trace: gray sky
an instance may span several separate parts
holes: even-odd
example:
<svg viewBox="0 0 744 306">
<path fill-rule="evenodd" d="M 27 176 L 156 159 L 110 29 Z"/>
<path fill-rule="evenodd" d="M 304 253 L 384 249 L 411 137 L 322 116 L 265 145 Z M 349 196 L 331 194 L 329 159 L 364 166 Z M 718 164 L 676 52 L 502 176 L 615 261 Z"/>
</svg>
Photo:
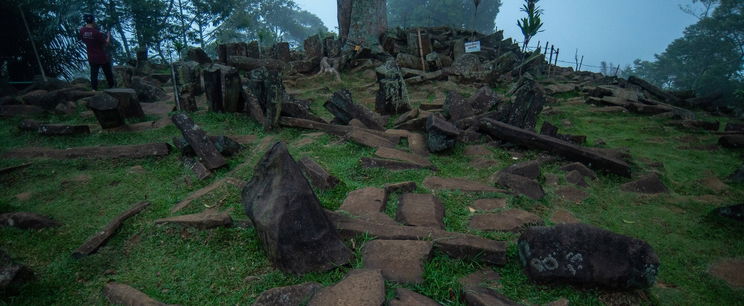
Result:
<svg viewBox="0 0 744 306">
<path fill-rule="evenodd" d="M 696 18 L 686 14 L 679 9 L 680 4 L 690 4 L 692 0 L 543 0 L 538 3 L 544 11 L 543 19 L 545 31 L 535 37 L 530 45 L 535 45 L 540 40 L 544 46 L 546 40 L 561 49 L 560 59 L 573 62 L 576 49 L 579 48 L 579 56 L 584 55 L 584 65 L 598 66 L 601 60 L 624 66 L 637 58 L 652 60 L 654 54 L 662 52 L 669 43 L 682 36 L 684 28 L 696 22 Z M 502 0 L 502 5 L 496 21 L 497 28 L 503 30 L 506 37 L 512 37 L 521 40 L 522 35 L 516 24 L 517 19 L 525 15 L 520 10 L 523 0 Z M 329 29 L 337 32 L 336 0 L 294 0 L 300 7 L 313 13 L 320 17 Z M 572 64 L 558 63 L 564 67 Z"/>
</svg>

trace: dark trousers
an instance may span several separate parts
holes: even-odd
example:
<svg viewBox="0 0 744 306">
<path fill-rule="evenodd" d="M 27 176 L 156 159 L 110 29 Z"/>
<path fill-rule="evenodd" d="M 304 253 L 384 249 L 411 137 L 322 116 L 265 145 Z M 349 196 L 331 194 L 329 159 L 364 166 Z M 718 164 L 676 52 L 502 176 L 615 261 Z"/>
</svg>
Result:
<svg viewBox="0 0 744 306">
<path fill-rule="evenodd" d="M 98 78 L 99 68 L 103 68 L 103 71 L 105 75 L 109 88 L 114 88 L 115 86 L 114 75 L 113 77 L 112 67 L 111 63 L 101 64 L 96 64 L 90 63 L 91 71 L 91 85 L 93 90 L 98 90 Z"/>
</svg>

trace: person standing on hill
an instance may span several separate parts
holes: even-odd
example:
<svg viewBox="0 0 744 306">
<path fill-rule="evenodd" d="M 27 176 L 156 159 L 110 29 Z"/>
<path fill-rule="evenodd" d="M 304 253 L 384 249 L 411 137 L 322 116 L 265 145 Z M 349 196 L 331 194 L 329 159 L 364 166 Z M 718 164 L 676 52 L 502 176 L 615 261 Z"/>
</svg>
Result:
<svg viewBox="0 0 744 306">
<path fill-rule="evenodd" d="M 115 87 L 114 76 L 113 76 L 111 60 L 107 55 L 104 49 L 110 42 L 110 34 L 104 34 L 97 29 L 93 15 L 89 14 L 85 14 L 83 17 L 86 25 L 81 28 L 79 34 L 79 38 L 86 44 L 88 60 L 90 65 L 91 77 L 91 86 L 93 90 L 98 90 L 98 73 L 100 68 L 102 68 L 109 86 L 109 89 Z"/>
</svg>

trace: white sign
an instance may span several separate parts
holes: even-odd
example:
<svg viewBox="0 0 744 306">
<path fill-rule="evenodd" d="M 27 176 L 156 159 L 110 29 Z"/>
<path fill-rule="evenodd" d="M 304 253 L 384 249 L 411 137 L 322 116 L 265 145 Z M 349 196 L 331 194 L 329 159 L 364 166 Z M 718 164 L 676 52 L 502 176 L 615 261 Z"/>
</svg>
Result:
<svg viewBox="0 0 744 306">
<path fill-rule="evenodd" d="M 481 50 L 480 41 L 475 41 L 473 42 L 465 42 L 465 52 L 467 53 L 480 52 Z"/>
</svg>

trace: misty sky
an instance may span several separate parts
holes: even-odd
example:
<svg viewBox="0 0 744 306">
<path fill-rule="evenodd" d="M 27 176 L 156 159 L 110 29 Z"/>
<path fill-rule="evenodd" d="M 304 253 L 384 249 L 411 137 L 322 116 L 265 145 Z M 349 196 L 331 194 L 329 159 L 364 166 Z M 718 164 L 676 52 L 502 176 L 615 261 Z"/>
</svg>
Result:
<svg viewBox="0 0 744 306">
<path fill-rule="evenodd" d="M 679 9 L 680 4 L 690 4 L 692 0 L 543 0 L 538 3 L 544 10 L 543 22 L 545 31 L 537 35 L 531 44 L 537 44 L 538 40 L 544 44 L 546 40 L 561 48 L 560 59 L 573 62 L 576 49 L 579 48 L 579 58 L 583 53 L 585 65 L 598 66 L 602 60 L 625 66 L 637 58 L 652 60 L 654 54 L 662 52 L 671 41 L 682 36 L 684 28 L 696 22 L 696 18 L 686 14 Z M 506 37 L 513 37 L 521 40 L 521 33 L 516 25 L 516 20 L 524 15 L 520 10 L 523 0 L 502 0 L 502 5 L 496 21 L 497 28 L 504 30 Z M 337 31 L 336 0 L 294 0 L 300 7 L 313 13 L 320 17 L 329 29 Z M 566 63 L 558 63 L 563 66 L 571 65 Z"/>
</svg>

